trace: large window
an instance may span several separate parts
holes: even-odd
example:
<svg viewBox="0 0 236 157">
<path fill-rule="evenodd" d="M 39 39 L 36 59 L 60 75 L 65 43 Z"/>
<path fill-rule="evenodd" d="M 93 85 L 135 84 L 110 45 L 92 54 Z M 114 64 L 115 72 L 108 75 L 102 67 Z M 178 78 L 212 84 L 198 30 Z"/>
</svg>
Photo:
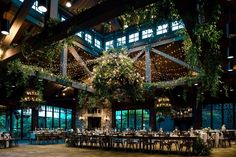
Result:
<svg viewBox="0 0 236 157">
<path fill-rule="evenodd" d="M 126 44 L 126 36 L 122 36 L 124 37 L 117 38 L 117 44 L 118 48 L 120 46 L 122 46 Z"/>
<path fill-rule="evenodd" d="M 61 128 L 65 128 L 66 126 L 66 109 L 62 108 L 60 110 L 60 123 L 61 121 L 60 126 Z"/>
<path fill-rule="evenodd" d="M 142 33 L 142 39 L 150 38 L 153 34 L 153 30 L 151 29 L 146 29 L 148 30 L 143 30 Z"/>
<path fill-rule="evenodd" d="M 129 129 L 133 130 L 134 128 L 135 130 L 135 110 L 129 110 Z"/>
<path fill-rule="evenodd" d="M 95 47 L 100 48 L 101 48 L 101 41 L 95 38 Z"/>
<path fill-rule="evenodd" d="M 165 24 L 158 26 L 156 31 L 156 35 L 158 35 L 163 34 L 168 32 L 167 27 L 168 29 L 168 24 Z"/>
<path fill-rule="evenodd" d="M 6 112 L 4 111 L 0 111 L 0 132 L 5 132 L 9 131 L 9 126 L 10 116 L 7 116 Z"/>
<path fill-rule="evenodd" d="M 208 105 L 204 105 L 202 109 L 202 127 L 206 128 L 207 127 L 211 127 L 211 104 L 206 104 Z"/>
<path fill-rule="evenodd" d="M 202 110 L 202 127 L 210 127 L 213 129 L 220 129 L 223 123 L 224 124 L 225 124 L 227 129 L 236 129 L 234 128 L 236 125 L 236 119 L 234 119 L 234 115 L 236 114 L 236 104 L 232 103 L 226 103 L 224 104 L 209 104 L 203 105 Z"/>
<path fill-rule="evenodd" d="M 228 104 L 224 104 L 223 108 L 224 122 L 223 122 L 227 127 L 227 129 L 233 129 L 233 113 L 234 115 L 233 104 L 231 103 L 226 103 Z"/>
<path fill-rule="evenodd" d="M 149 109 L 137 109 L 135 110 L 122 110 L 116 111 L 116 128 L 119 130 L 124 130 L 128 129 L 135 130 L 150 129 L 150 113 Z"/>
<path fill-rule="evenodd" d="M 50 129 L 54 128 L 58 128 L 71 129 L 72 125 L 72 110 L 70 109 L 63 108 L 59 107 L 47 106 L 41 106 L 40 111 L 39 109 L 38 120 L 38 127 L 41 128 L 50 128 Z"/>
<path fill-rule="evenodd" d="M 38 128 L 46 128 L 46 122 L 45 124 L 46 119 L 45 121 L 46 115 L 46 111 L 45 113 L 46 109 L 46 106 L 41 106 L 39 111 L 38 114 Z"/>
<path fill-rule="evenodd" d="M 142 109 L 138 109 L 137 111 L 136 109 L 136 130 L 141 130 L 143 126 L 142 123 Z"/>
<path fill-rule="evenodd" d="M 13 137 L 17 138 L 21 138 L 21 119 L 22 121 L 21 116 L 22 110 L 14 110 L 12 113 L 12 129 Z"/>
<path fill-rule="evenodd" d="M 84 32 L 79 31 L 81 32 L 79 32 L 75 34 L 81 38 L 82 38 L 82 33 Z"/>
<path fill-rule="evenodd" d="M 211 121 L 213 121 L 213 125 L 212 128 L 215 129 L 220 129 L 222 124 L 222 104 L 213 104 L 212 116 L 213 120 Z"/>
<path fill-rule="evenodd" d="M 123 111 L 117 111 L 115 112 L 116 124 L 116 128 L 117 130 L 121 130 L 121 112 Z"/>
<path fill-rule="evenodd" d="M 129 43 L 131 43 L 139 40 L 139 32 L 135 32 L 137 33 L 130 34 L 129 37 Z"/>
<path fill-rule="evenodd" d="M 71 109 L 67 109 L 67 119 L 66 117 L 67 123 L 67 129 L 73 128 L 72 127 L 72 110 Z"/>
<path fill-rule="evenodd" d="M 150 126 L 150 111 L 148 109 L 144 109 L 146 110 L 143 110 L 143 129 L 147 130 L 151 129 Z"/>
<path fill-rule="evenodd" d="M 105 50 L 107 50 L 111 48 L 113 48 L 113 40 L 109 40 L 111 41 L 107 41 L 105 44 Z"/>
<path fill-rule="evenodd" d="M 122 113 L 122 130 L 128 129 L 128 110 L 123 110 Z"/>
<path fill-rule="evenodd" d="M 23 112 L 23 129 L 22 127 L 23 134 L 23 138 L 30 138 L 30 133 L 32 126 L 32 109 L 23 109 L 22 112 L 23 110 L 22 114 Z"/>
<path fill-rule="evenodd" d="M 86 41 L 91 44 L 92 42 L 92 36 L 90 34 L 86 33 L 85 36 L 85 41 Z"/>
<path fill-rule="evenodd" d="M 173 23 L 172 21 L 172 31 L 178 30 L 179 29 L 184 28 L 184 24 L 182 22 L 178 21 L 174 21 Z"/>
<path fill-rule="evenodd" d="M 59 128 L 59 120 L 60 116 L 59 118 L 60 113 L 59 115 L 60 111 L 60 108 L 58 107 L 54 107 L 54 113 L 53 111 L 54 115 L 54 128 Z"/>
<path fill-rule="evenodd" d="M 47 106 L 46 119 L 46 127 L 49 128 L 53 128 L 52 124 L 53 118 L 53 107 L 51 106 Z"/>
</svg>

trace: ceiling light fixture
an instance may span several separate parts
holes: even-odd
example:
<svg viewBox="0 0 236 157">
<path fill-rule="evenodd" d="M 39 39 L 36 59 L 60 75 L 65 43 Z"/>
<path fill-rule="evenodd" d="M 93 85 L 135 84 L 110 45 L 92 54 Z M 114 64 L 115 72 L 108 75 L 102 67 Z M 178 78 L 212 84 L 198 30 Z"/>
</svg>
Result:
<svg viewBox="0 0 236 157">
<path fill-rule="evenodd" d="M 41 12 L 47 12 L 47 0 L 38 0 L 38 10 Z"/>
<path fill-rule="evenodd" d="M 68 0 L 66 3 L 66 7 L 69 8 L 73 5 L 72 4 L 71 0 Z"/>
<path fill-rule="evenodd" d="M 10 24 L 9 20 L 5 19 L 1 19 L 1 26 L 0 27 L 1 33 L 5 35 L 9 35 L 10 33 Z"/>
<path fill-rule="evenodd" d="M 229 72 L 233 71 L 232 65 L 230 61 L 228 63 L 227 71 Z"/>
<path fill-rule="evenodd" d="M 232 47 L 228 47 L 227 50 L 227 58 L 230 59 L 234 58 L 233 51 Z"/>
</svg>

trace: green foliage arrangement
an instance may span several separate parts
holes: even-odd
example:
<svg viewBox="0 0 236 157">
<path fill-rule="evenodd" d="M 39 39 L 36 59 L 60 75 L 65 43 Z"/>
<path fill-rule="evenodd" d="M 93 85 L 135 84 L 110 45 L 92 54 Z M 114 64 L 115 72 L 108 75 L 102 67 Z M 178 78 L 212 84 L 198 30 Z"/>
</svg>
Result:
<svg viewBox="0 0 236 157">
<path fill-rule="evenodd" d="M 4 88 L 6 93 L 6 97 L 10 97 L 14 91 L 16 89 L 12 87 L 24 88 L 28 85 L 29 73 L 29 72 L 22 69 L 22 65 L 19 59 L 16 60 L 9 63 L 8 64 L 6 70 L 6 74 L 4 76 L 6 77 L 1 77 L 1 78 L 4 83 Z"/>
<path fill-rule="evenodd" d="M 112 49 L 110 53 L 104 53 L 104 55 L 97 59 L 98 64 L 97 65 L 93 70 L 93 79 L 92 84 L 97 94 L 102 96 L 108 99 L 109 100 L 113 100 L 122 101 L 127 98 L 134 100 L 136 100 L 141 99 L 142 95 L 143 87 L 143 79 L 139 73 L 135 70 L 134 63 L 132 59 L 126 55 L 124 50 L 122 50 L 118 53 L 116 53 Z"/>
<path fill-rule="evenodd" d="M 180 20 L 180 17 L 176 8 L 175 5 L 172 0 L 161 0 L 154 3 L 153 3 L 143 8 L 137 9 L 135 10 L 131 8 L 130 10 L 129 10 L 124 14 L 118 17 L 122 24 L 124 29 L 131 26 L 138 26 L 145 23 L 148 24 L 152 24 L 155 22 L 160 22 L 165 20 L 166 22 L 166 19 L 173 21 L 178 20 Z"/>
<path fill-rule="evenodd" d="M 206 156 L 210 155 L 211 151 L 211 148 L 209 147 L 205 144 L 204 144 L 203 140 L 199 137 L 197 139 L 193 144 L 194 155 L 195 154 L 201 156 Z"/>
<path fill-rule="evenodd" d="M 203 23 L 195 24 L 195 26 L 193 30 L 193 34 L 191 38 L 190 37 L 186 32 L 184 33 L 185 37 L 183 49 L 185 50 L 186 57 L 186 61 L 191 65 L 196 67 L 200 67 L 199 78 L 199 79 L 202 84 L 202 90 L 206 91 L 210 91 L 211 94 L 215 96 L 219 90 L 219 88 L 222 71 L 221 63 L 222 63 L 220 50 L 219 39 L 220 39 L 222 35 L 222 31 L 218 30 L 217 25 L 216 26 L 218 19 L 219 21 L 219 16 L 221 12 L 219 7 L 215 7 L 217 11 L 213 11 L 216 12 L 210 21 Z"/>
</svg>

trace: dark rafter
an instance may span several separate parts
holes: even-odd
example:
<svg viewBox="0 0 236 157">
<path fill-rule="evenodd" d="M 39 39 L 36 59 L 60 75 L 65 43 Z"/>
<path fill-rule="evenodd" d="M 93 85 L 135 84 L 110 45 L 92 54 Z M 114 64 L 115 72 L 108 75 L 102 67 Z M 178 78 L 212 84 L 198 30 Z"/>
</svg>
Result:
<svg viewBox="0 0 236 157">
<path fill-rule="evenodd" d="M 132 0 L 121 0 L 117 1 L 111 0 L 107 0 L 81 13 L 70 18 L 65 21 L 60 23 L 52 28 L 48 28 L 43 31 L 39 34 L 33 37 L 29 38 L 26 42 L 28 44 L 33 46 L 33 50 L 37 50 L 38 49 L 44 45 L 49 45 L 56 41 L 60 40 L 75 34 L 77 32 L 83 29 L 92 27 L 93 26 L 116 17 L 122 14 L 128 9 L 133 8 L 133 9 L 142 7 L 146 5 L 150 4 L 156 1 L 157 0 L 140 0 L 136 1 Z M 6 61 L 14 57 L 18 54 L 20 54 L 20 49 L 19 47 L 14 49 L 9 49 L 5 54 L 2 59 Z"/>
<path fill-rule="evenodd" d="M 5 45 L 10 45 L 14 39 L 18 32 L 20 28 L 24 22 L 25 19 L 34 2 L 34 0 L 24 0 L 24 1 L 16 14 L 13 20 L 12 19 L 12 24 L 10 30 L 10 34 L 5 37 L 2 44 Z"/>
</svg>

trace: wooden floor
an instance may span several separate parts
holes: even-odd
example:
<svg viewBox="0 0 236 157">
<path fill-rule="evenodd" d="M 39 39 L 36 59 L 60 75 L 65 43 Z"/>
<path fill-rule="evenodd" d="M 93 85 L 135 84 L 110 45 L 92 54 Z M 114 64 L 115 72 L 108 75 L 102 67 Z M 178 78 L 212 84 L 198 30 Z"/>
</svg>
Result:
<svg viewBox="0 0 236 157">
<path fill-rule="evenodd" d="M 93 149 L 94 150 L 89 149 L 85 149 L 77 148 L 66 147 L 65 144 L 59 144 L 55 145 L 21 145 L 17 147 L 4 149 L 0 149 L 0 157 L 163 157 L 168 155 L 163 155 L 153 154 L 129 152 L 108 151 Z M 236 155 L 236 145 L 234 144 L 233 143 L 232 147 L 226 148 L 221 148 L 213 149 L 212 154 L 209 156 L 214 157 L 235 157 Z M 177 155 L 169 155 L 167 156 L 173 157 L 177 157 Z"/>
</svg>

